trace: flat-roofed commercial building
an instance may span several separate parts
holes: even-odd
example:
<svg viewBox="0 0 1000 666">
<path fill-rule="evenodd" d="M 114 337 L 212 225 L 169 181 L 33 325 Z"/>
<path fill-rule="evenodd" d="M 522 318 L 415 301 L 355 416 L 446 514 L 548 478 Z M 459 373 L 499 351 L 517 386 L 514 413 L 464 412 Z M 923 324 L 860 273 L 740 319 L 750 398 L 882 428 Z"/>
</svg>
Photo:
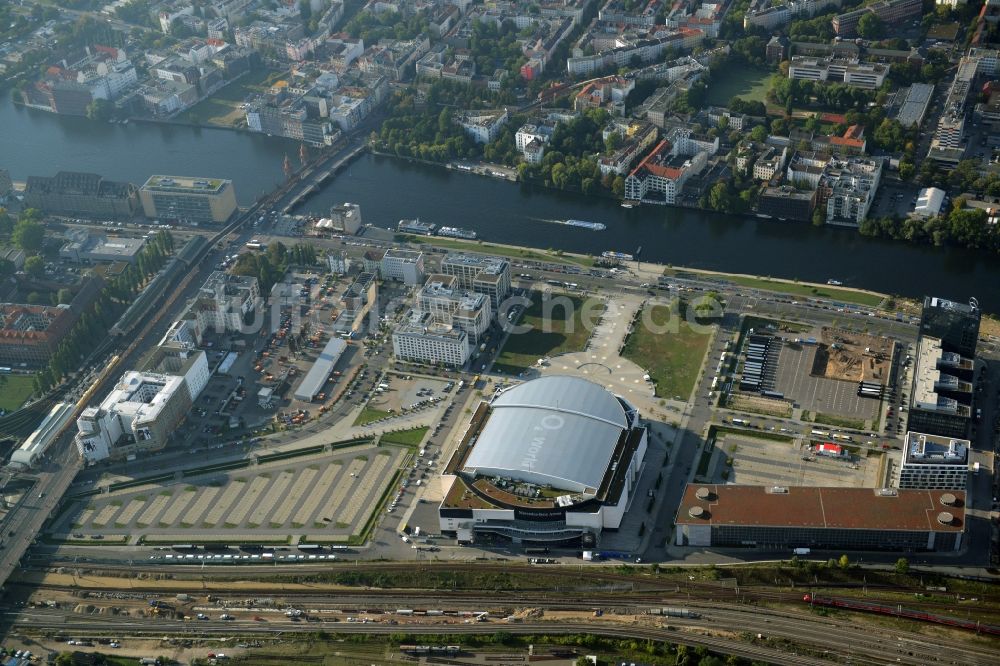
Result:
<svg viewBox="0 0 1000 666">
<path fill-rule="evenodd" d="M 148 218 L 157 218 L 187 223 L 222 223 L 227 221 L 236 210 L 237 204 L 232 181 L 224 179 L 154 175 L 149 178 L 140 190 L 139 194 L 145 214 Z"/>
<path fill-rule="evenodd" d="M 924 83 L 913 83 L 908 89 L 897 114 L 897 120 L 904 128 L 919 127 L 922 123 L 928 109 L 935 85 Z"/>
<path fill-rule="evenodd" d="M 968 440 L 943 437 L 916 432 L 908 431 L 905 439 L 902 464 L 898 472 L 898 488 L 910 489 L 965 490 L 967 486 L 968 474 L 968 457 L 970 444 Z"/>
<path fill-rule="evenodd" d="M 356 277 L 354 281 L 345 291 L 339 300 L 340 310 L 334 323 L 334 330 L 338 333 L 352 338 L 362 332 L 365 320 L 369 315 L 377 300 L 377 285 L 375 273 L 363 272 Z"/>
<path fill-rule="evenodd" d="M 965 492 L 903 489 L 804 487 L 688 484 L 675 517 L 675 544 L 679 546 L 708 547 L 738 547 L 788 551 L 801 547 L 820 549 L 953 552 L 961 549 L 965 523 Z"/>
<path fill-rule="evenodd" d="M 441 531 L 455 534 L 460 541 L 472 542 L 478 533 L 497 536 L 517 542 L 596 544 L 603 530 L 618 530 L 636 490 L 647 447 L 647 432 L 635 407 L 597 384 L 578 377 L 546 376 L 506 389 L 477 408 L 464 437 L 442 476 L 444 498 L 439 509 Z"/>
<path fill-rule="evenodd" d="M 424 278 L 424 257 L 422 252 L 414 250 L 391 248 L 385 251 L 380 263 L 380 274 L 383 280 L 390 279 L 400 281 L 408 285 L 417 285 L 422 283 Z"/>
<path fill-rule="evenodd" d="M 77 420 L 76 446 L 81 457 L 89 463 L 109 458 L 124 458 L 132 454 L 162 449 L 167 443 L 187 416 L 201 391 L 207 383 L 210 374 L 205 353 L 199 350 L 189 349 L 180 351 L 177 357 L 179 362 L 175 373 L 168 374 L 134 371 L 126 372 L 99 406 L 85 408 Z"/>
<path fill-rule="evenodd" d="M 407 322 L 395 329 L 392 334 L 393 352 L 396 359 L 405 361 L 463 367 L 471 355 L 471 346 L 466 332 L 462 329 L 435 321 L 432 315 L 426 312 L 413 312 Z"/>
<path fill-rule="evenodd" d="M 442 274 L 455 276 L 458 280 L 457 286 L 462 289 L 469 289 L 477 293 L 481 293 L 489 297 L 491 309 L 494 314 L 498 313 L 500 305 L 510 292 L 511 284 L 511 270 L 509 261 L 501 258 L 481 255 L 449 254 L 441 262 L 440 268 Z"/>
<path fill-rule="evenodd" d="M 85 230 L 78 233 L 68 233 L 70 240 L 61 247 L 59 254 L 60 258 L 79 263 L 105 261 L 113 262 L 120 261 L 134 263 L 145 244 L 145 238 L 137 238 L 92 236 Z"/>
<path fill-rule="evenodd" d="M 78 216 L 114 218 L 132 218 L 138 210 L 139 202 L 136 185 L 130 183 L 109 181 L 97 174 L 80 172 L 60 171 L 53 177 L 28 176 L 24 193 L 25 206 L 51 213 Z"/>
<path fill-rule="evenodd" d="M 966 358 L 957 353 L 943 351 L 940 338 L 920 336 L 914 367 L 909 409 L 908 427 L 915 431 L 945 437 L 962 438 L 966 437 L 970 422 L 973 391 L 971 380 L 974 367 L 972 359 Z"/>
<path fill-rule="evenodd" d="M 347 344 L 343 339 L 336 337 L 331 337 L 293 394 L 297 400 L 312 401 L 321 390 L 329 378 L 334 368 L 347 348 Z"/>
<path fill-rule="evenodd" d="M 970 299 L 968 303 L 961 303 L 938 297 L 926 297 L 922 308 L 920 330 L 921 334 L 939 338 L 944 350 L 957 353 L 970 359 L 975 357 L 981 320 L 981 311 L 975 299 Z"/>
<path fill-rule="evenodd" d="M 470 345 L 478 345 L 482 336 L 489 327 L 492 318 L 490 300 L 485 294 L 464 291 L 457 288 L 457 277 L 440 274 L 431 274 L 418 294 L 418 305 L 420 310 L 431 314 L 436 322 L 447 324 L 466 332 Z"/>
</svg>

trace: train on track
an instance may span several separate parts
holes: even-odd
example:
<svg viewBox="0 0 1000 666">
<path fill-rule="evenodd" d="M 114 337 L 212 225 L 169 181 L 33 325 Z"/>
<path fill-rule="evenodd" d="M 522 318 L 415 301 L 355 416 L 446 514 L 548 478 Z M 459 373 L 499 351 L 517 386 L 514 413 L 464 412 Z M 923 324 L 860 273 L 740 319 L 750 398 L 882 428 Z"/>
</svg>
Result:
<svg viewBox="0 0 1000 666">
<path fill-rule="evenodd" d="M 919 610 L 905 608 L 901 605 L 892 605 L 881 603 L 850 599 L 826 597 L 816 595 L 806 594 L 802 600 L 810 605 L 846 609 L 892 616 L 955 627 L 989 635 L 1000 636 L 1000 626 L 985 624 L 978 621 L 934 614 Z"/>
</svg>

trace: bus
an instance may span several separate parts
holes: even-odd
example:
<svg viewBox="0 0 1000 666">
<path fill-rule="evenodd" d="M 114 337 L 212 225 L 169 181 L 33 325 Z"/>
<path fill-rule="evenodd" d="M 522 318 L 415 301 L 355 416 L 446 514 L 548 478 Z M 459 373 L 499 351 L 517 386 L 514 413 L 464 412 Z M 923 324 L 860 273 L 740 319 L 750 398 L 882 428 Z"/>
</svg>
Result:
<svg viewBox="0 0 1000 666">
<path fill-rule="evenodd" d="M 854 441 L 852 437 L 848 435 L 840 433 L 833 433 L 832 438 L 836 440 L 849 442 Z"/>
<path fill-rule="evenodd" d="M 198 549 L 197 545 L 189 544 L 175 544 L 171 546 L 172 550 L 181 552 L 185 552 L 194 551 Z"/>
<path fill-rule="evenodd" d="M 314 552 L 324 550 L 324 546 L 317 544 L 300 544 L 296 547 L 301 551 L 305 551 Z"/>
<path fill-rule="evenodd" d="M 813 429 L 811 432 L 811 436 L 821 438 L 825 438 L 830 436 L 830 432 L 825 430 Z"/>
</svg>

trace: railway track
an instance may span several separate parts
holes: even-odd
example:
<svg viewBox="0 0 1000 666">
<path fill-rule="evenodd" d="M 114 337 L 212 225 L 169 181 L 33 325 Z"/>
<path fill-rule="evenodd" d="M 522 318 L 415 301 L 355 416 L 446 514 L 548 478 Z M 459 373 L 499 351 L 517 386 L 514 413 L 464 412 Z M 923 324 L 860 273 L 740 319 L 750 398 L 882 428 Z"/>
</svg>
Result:
<svg viewBox="0 0 1000 666">
<path fill-rule="evenodd" d="M 711 609 L 699 620 L 670 618 L 669 623 L 654 627 L 591 622 L 558 624 L 552 622 L 448 624 L 355 624 L 325 620 L 295 623 L 281 620 L 269 622 L 231 621 L 182 622 L 167 620 L 139 620 L 121 618 L 115 623 L 114 636 L 153 637 L 170 636 L 192 638 L 238 635 L 245 640 L 266 639 L 290 633 L 323 631 L 336 634 L 438 634 L 461 635 L 502 632 L 529 634 L 587 634 L 664 641 L 708 648 L 770 663 L 811 664 L 838 662 L 880 664 L 948 664 L 977 666 L 995 663 L 995 653 L 992 649 L 959 646 L 918 634 L 891 632 L 846 623 L 842 624 L 808 616 L 792 617 L 749 609 Z M 14 623 L 23 630 L 50 631 L 81 637 L 110 637 L 106 617 L 83 617 L 56 612 L 23 613 L 23 619 Z"/>
</svg>

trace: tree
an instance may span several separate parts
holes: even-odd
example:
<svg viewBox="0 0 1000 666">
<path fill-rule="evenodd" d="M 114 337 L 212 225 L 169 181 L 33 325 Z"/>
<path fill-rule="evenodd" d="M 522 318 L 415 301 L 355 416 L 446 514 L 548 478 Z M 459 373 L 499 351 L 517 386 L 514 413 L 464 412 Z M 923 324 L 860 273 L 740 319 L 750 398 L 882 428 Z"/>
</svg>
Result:
<svg viewBox="0 0 1000 666">
<path fill-rule="evenodd" d="M 108 100 L 99 98 L 92 101 L 86 108 L 86 118 L 106 122 L 112 118 L 114 111 L 114 104 Z"/>
<path fill-rule="evenodd" d="M 766 139 L 768 135 L 767 129 L 762 125 L 757 125 L 751 130 L 750 135 L 751 139 L 755 142 L 759 143 L 763 143 Z"/>
<path fill-rule="evenodd" d="M 621 176 L 617 176 L 614 180 L 612 184 L 612 191 L 615 195 L 619 197 L 624 196 L 625 192 L 625 179 Z"/>
<path fill-rule="evenodd" d="M 27 303 L 33 305 L 42 304 L 44 300 L 43 296 L 38 292 L 30 292 L 27 296 Z"/>
<path fill-rule="evenodd" d="M 43 226 L 29 217 L 23 216 L 15 226 L 12 235 L 13 242 L 26 252 L 37 253 L 42 247 L 45 233 Z"/>
<path fill-rule="evenodd" d="M 907 574 L 909 570 L 909 564 L 908 559 L 904 557 L 900 557 L 895 564 L 895 569 L 896 573 L 903 575 Z"/>
<path fill-rule="evenodd" d="M 838 566 L 843 570 L 849 569 L 850 564 L 850 560 L 846 554 L 842 554 L 838 561 Z"/>
<path fill-rule="evenodd" d="M 812 216 L 812 224 L 819 227 L 824 225 L 826 220 L 825 211 L 818 207 L 814 209 Z"/>
<path fill-rule="evenodd" d="M 60 304 L 70 304 L 73 298 L 73 294 L 70 290 L 65 288 L 58 289 L 57 298 L 57 302 Z M 32 257 L 33 260 L 36 257 Z"/>
<path fill-rule="evenodd" d="M 862 38 L 872 40 L 881 38 L 884 26 L 881 18 L 870 12 L 863 15 L 859 21 L 857 28 L 858 33 Z"/>
<path fill-rule="evenodd" d="M 44 274 L 45 262 L 41 256 L 34 255 L 25 259 L 24 267 L 24 271 L 33 278 L 41 278 Z"/>
</svg>

